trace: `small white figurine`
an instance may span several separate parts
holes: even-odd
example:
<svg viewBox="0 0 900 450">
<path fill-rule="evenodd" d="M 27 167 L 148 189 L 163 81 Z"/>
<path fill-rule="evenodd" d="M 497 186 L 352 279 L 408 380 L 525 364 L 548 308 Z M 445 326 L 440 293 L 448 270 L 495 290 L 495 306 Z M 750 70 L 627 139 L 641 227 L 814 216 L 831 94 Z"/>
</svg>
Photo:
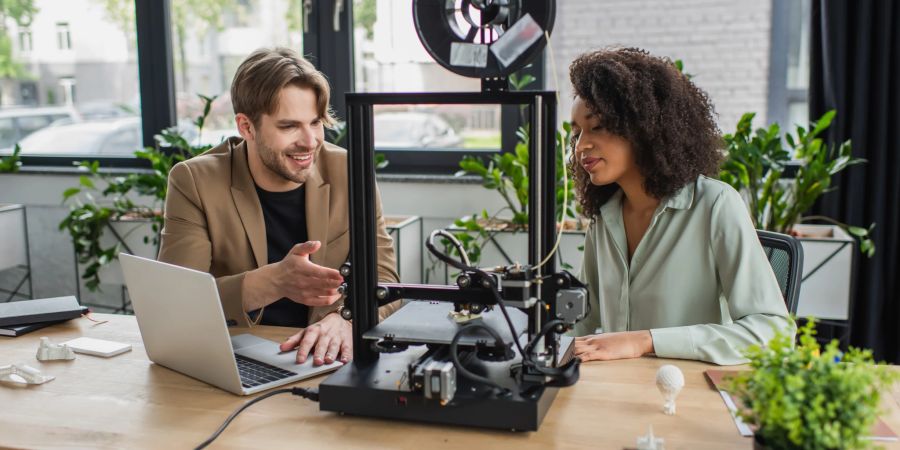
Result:
<svg viewBox="0 0 900 450">
<path fill-rule="evenodd" d="M 480 313 L 474 313 L 467 310 L 463 310 L 459 312 L 453 311 L 448 312 L 448 317 L 458 324 L 464 324 L 470 321 L 478 319 L 482 317 Z"/>
<path fill-rule="evenodd" d="M 64 344 L 52 344 L 47 337 L 41 337 L 39 347 L 37 351 L 36 358 L 40 361 L 63 360 L 71 360 L 75 359 L 75 354 L 73 350 Z"/>
<path fill-rule="evenodd" d="M 665 401 L 664 406 L 664 413 L 668 415 L 675 415 L 676 409 L 675 400 L 685 383 L 683 374 L 679 368 L 673 365 L 665 365 L 659 368 L 656 377 L 656 383 L 659 390 L 663 396 Z"/>
<path fill-rule="evenodd" d="M 56 378 L 48 375 L 43 375 L 40 370 L 23 364 L 12 364 L 8 365 L 0 366 L 0 381 L 5 382 L 9 382 L 23 384 L 43 384 Z"/>
<path fill-rule="evenodd" d="M 664 450 L 664 439 L 655 437 L 653 433 L 652 424 L 649 428 L 649 432 L 647 435 L 638 437 L 637 440 L 637 450 Z"/>
</svg>

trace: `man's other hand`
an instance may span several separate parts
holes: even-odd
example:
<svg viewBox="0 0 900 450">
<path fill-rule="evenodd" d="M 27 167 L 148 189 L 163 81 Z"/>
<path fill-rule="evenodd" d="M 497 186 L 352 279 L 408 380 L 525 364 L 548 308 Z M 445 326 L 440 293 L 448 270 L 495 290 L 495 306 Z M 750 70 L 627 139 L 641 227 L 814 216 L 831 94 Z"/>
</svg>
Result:
<svg viewBox="0 0 900 450">
<path fill-rule="evenodd" d="M 313 359 L 313 365 L 318 366 L 324 364 L 329 364 L 337 360 L 347 364 L 352 358 L 352 326 L 350 322 L 345 320 L 337 313 L 330 313 L 318 322 L 311 325 L 289 338 L 280 345 L 280 351 L 287 351 L 297 348 L 297 355 L 296 359 L 298 363 L 305 363 L 311 353 Z"/>
</svg>

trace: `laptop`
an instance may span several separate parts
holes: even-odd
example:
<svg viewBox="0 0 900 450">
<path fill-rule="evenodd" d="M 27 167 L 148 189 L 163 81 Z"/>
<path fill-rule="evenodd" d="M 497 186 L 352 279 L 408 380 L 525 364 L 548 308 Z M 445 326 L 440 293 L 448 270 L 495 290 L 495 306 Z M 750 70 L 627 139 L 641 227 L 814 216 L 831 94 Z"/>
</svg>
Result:
<svg viewBox="0 0 900 450">
<path fill-rule="evenodd" d="M 150 361 L 238 395 L 248 395 L 305 379 L 339 368 L 342 364 L 338 362 L 315 367 L 311 357 L 303 364 L 296 364 L 296 351 L 280 352 L 278 343 L 249 334 L 229 335 L 215 280 L 211 274 L 122 253 L 119 257 L 145 348 Z"/>
</svg>

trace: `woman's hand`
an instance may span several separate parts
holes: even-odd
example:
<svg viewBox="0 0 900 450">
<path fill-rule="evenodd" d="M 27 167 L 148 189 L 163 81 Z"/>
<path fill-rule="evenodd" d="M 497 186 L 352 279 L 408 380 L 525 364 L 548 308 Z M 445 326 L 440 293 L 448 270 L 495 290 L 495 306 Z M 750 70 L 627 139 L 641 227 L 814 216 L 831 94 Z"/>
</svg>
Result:
<svg viewBox="0 0 900 450">
<path fill-rule="evenodd" d="M 637 331 L 607 333 L 578 337 L 575 341 L 575 355 L 585 362 L 597 360 L 601 361 L 606 360 L 637 358 L 654 351 L 651 333 L 647 330 Z"/>
</svg>

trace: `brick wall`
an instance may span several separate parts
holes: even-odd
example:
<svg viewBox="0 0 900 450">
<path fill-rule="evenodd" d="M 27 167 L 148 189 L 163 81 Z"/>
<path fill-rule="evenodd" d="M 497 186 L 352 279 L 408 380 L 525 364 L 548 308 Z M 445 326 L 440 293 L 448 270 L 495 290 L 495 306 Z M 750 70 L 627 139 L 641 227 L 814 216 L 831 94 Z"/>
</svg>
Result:
<svg viewBox="0 0 900 450">
<path fill-rule="evenodd" d="M 683 60 L 686 72 L 696 75 L 693 80 L 710 95 L 719 115 L 719 124 L 723 131 L 730 132 L 743 112 L 756 111 L 758 119 L 765 117 L 767 106 L 771 13 L 771 1 L 713 0 L 557 0 L 558 14 L 551 39 L 556 66 L 547 60 L 547 89 L 554 89 L 553 70 L 559 81 L 561 103 L 560 118 L 568 118 L 571 104 L 571 90 L 568 78 L 568 64 L 579 54 L 589 50 L 613 45 L 641 47 L 654 54 Z"/>
</svg>

